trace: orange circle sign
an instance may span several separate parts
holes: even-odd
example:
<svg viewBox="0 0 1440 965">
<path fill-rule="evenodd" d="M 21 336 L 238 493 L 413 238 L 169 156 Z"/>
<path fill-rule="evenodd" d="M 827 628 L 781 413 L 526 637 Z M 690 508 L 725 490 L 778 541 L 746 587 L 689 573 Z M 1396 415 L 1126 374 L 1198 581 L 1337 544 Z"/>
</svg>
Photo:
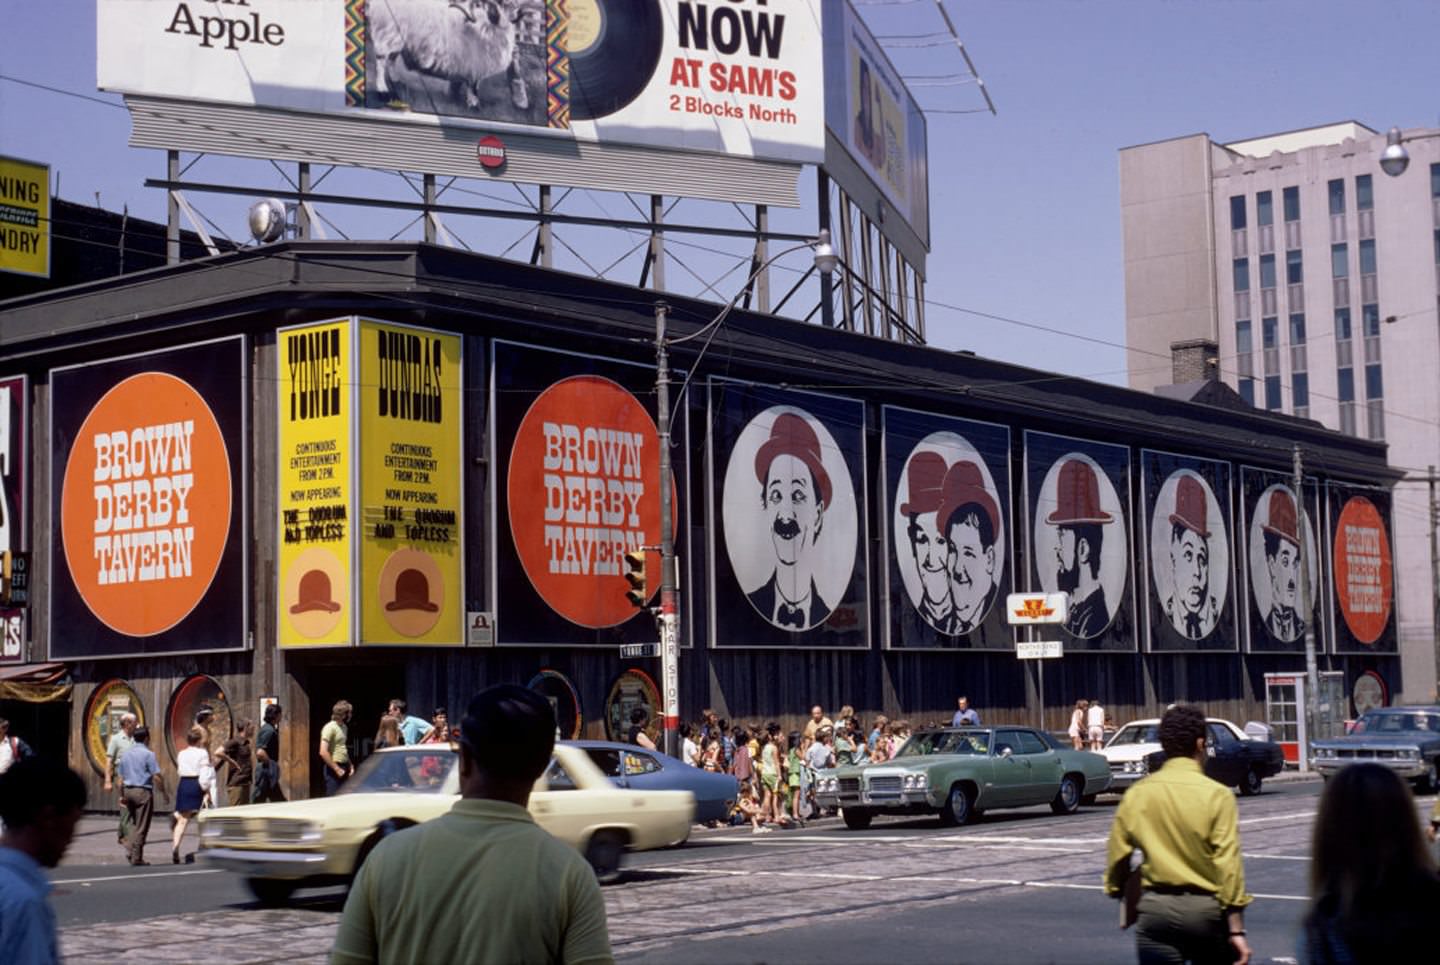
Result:
<svg viewBox="0 0 1440 965">
<path fill-rule="evenodd" d="M 185 381 L 166 373 L 148 372 L 129 377 L 111 388 L 90 410 L 75 439 L 65 469 L 60 507 L 63 549 L 73 585 L 97 619 L 118 633 L 139 637 L 154 635 L 174 627 L 201 601 L 214 578 L 228 538 L 232 508 L 230 458 L 216 418 L 204 399 Z"/>
<path fill-rule="evenodd" d="M 1388 624 L 1393 596 L 1393 562 L 1384 523 L 1374 504 L 1366 498 L 1356 496 L 1347 502 L 1339 515 L 1334 539 L 1335 589 L 1343 617 L 1352 634 L 1362 644 L 1374 644 Z"/>
<path fill-rule="evenodd" d="M 551 385 L 533 402 L 521 423 L 512 448 L 508 476 L 508 511 L 512 536 L 525 573 L 537 592 L 553 610 L 573 623 L 590 628 L 613 627 L 634 617 L 637 611 L 626 598 L 624 553 L 659 541 L 658 436 L 654 421 L 636 398 L 617 383 L 597 376 L 576 376 Z M 652 595 L 659 589 L 659 553 L 647 553 L 648 587 Z"/>
</svg>

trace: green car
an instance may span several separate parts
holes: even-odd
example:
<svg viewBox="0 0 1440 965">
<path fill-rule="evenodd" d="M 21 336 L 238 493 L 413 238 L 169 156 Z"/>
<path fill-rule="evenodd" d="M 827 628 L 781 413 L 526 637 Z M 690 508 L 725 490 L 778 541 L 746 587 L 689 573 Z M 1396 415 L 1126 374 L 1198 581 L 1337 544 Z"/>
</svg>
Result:
<svg viewBox="0 0 1440 965">
<path fill-rule="evenodd" d="M 1099 754 L 1065 748 L 1047 734 L 1024 726 L 948 728 L 916 731 L 891 761 L 843 767 L 823 772 L 817 780 L 816 797 L 821 807 L 840 807 L 846 826 L 855 831 L 869 827 L 874 814 L 938 814 L 942 826 L 961 826 L 987 809 L 1031 806 L 1048 803 L 1056 814 L 1072 813 L 1108 788 L 1111 780 L 1109 762 Z"/>
</svg>

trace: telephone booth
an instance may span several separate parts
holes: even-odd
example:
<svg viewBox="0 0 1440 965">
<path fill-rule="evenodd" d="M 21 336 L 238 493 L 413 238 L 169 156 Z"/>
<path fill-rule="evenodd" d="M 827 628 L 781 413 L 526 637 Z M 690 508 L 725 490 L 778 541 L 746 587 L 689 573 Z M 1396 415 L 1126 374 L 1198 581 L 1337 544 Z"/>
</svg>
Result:
<svg viewBox="0 0 1440 965">
<path fill-rule="evenodd" d="M 1308 762 L 1301 750 L 1308 748 L 1308 740 L 1343 735 L 1347 704 L 1342 673 L 1338 671 L 1320 672 L 1315 735 L 1307 734 L 1305 716 L 1306 690 L 1306 674 L 1293 672 L 1265 673 L 1266 707 L 1266 721 L 1271 729 L 1272 739 L 1282 746 L 1286 763 L 1308 771 Z"/>
</svg>

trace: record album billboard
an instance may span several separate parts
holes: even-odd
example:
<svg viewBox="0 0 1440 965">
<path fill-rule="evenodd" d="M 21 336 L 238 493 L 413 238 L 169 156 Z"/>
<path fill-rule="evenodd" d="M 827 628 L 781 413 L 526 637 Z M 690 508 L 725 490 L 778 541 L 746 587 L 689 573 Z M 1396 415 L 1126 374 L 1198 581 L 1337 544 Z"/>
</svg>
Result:
<svg viewBox="0 0 1440 965">
<path fill-rule="evenodd" d="M 1329 483 L 1325 488 L 1329 536 L 1333 638 L 1333 652 L 1351 654 L 1396 653 L 1398 648 L 1395 609 L 1395 573 L 1391 491 L 1386 489 Z"/>
<path fill-rule="evenodd" d="M 882 598 L 883 628 L 887 648 L 1013 649 L 1014 635 L 1004 612 L 1004 601 L 1011 590 L 1010 431 L 1006 426 L 939 416 L 888 406 L 882 409 L 883 439 L 881 518 L 887 520 L 890 536 L 882 542 L 886 576 Z"/>
<path fill-rule="evenodd" d="M 155 97 L 374 118 L 378 136 L 393 121 L 550 134 L 575 141 L 621 143 L 797 162 L 818 162 L 824 151 L 824 94 L 820 0 L 694 2 L 687 0 L 386 0 L 98 0 L 97 76 L 100 89 Z"/>
<path fill-rule="evenodd" d="M 1130 451 L 1127 447 L 1026 430 L 1024 437 L 1028 542 L 1031 552 L 1031 590 L 1069 595 L 1068 622 L 1049 631 L 1059 633 L 1066 650 L 1125 651 L 1137 649 L 1137 623 L 1131 587 L 1132 571 L 1129 536 L 1130 500 Z"/>
<path fill-rule="evenodd" d="M 59 660 L 245 649 L 247 645 L 246 520 L 248 466 L 245 425 L 249 401 L 245 341 L 238 337 L 51 370 L 51 514 L 54 551 L 50 565 L 50 656 Z"/>
<path fill-rule="evenodd" d="M 716 647 L 869 647 L 868 571 L 863 550 L 865 536 L 864 411 L 862 403 L 838 397 L 721 380 L 710 380 L 710 512 L 712 592 L 712 639 Z"/>
<path fill-rule="evenodd" d="M 1157 652 L 1204 651 L 1235 651 L 1239 648 L 1234 599 L 1235 554 L 1232 548 L 1232 522 L 1231 465 L 1225 462 L 1150 450 L 1141 450 L 1141 488 L 1146 524 L 1139 540 L 1144 550 L 1148 649 Z"/>
<path fill-rule="evenodd" d="M 1322 646 L 1325 636 L 1323 622 L 1319 621 L 1323 565 L 1316 529 L 1320 502 L 1317 484 L 1307 479 L 1304 484 L 1304 514 L 1300 512 L 1291 475 L 1242 466 L 1240 496 L 1245 515 L 1244 553 L 1249 601 L 1246 611 L 1248 646 L 1252 652 L 1304 653 L 1306 630 L 1312 628 Z M 1309 610 L 1303 608 L 1301 543 L 1304 539 L 1304 570 L 1308 572 Z"/>
</svg>

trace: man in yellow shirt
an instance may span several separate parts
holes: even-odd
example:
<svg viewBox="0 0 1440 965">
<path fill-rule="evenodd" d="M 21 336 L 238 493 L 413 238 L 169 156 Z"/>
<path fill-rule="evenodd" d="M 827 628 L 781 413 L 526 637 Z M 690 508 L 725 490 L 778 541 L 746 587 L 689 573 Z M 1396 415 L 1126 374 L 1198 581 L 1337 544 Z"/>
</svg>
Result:
<svg viewBox="0 0 1440 965">
<path fill-rule="evenodd" d="M 365 860 L 347 900 L 331 956 L 332 965 L 364 963 L 567 963 L 571 965 L 613 965 L 603 899 L 593 871 L 579 852 L 540 829 L 526 809 L 532 786 L 551 761 L 556 723 L 548 700 L 527 688 L 505 684 L 482 692 L 471 700 L 459 734 L 461 798 L 448 814 L 388 837 Z"/>
<path fill-rule="evenodd" d="M 1163 963 L 1235 963 L 1247 965 L 1251 954 L 1244 927 L 1243 908 L 1253 899 L 1246 893 L 1238 832 L 1237 806 L 1230 789 L 1204 776 L 1206 718 L 1199 708 L 1178 704 L 1167 711 L 1160 723 L 1159 738 L 1167 759 L 1162 768 L 1133 786 L 1123 797 L 1111 829 L 1104 882 L 1106 894 L 1119 899 L 1124 893 L 1133 851 L 1140 849 L 1144 855 L 1139 871 L 1142 886 L 1136 935 L 1138 960 L 1143 965 Z"/>
</svg>

